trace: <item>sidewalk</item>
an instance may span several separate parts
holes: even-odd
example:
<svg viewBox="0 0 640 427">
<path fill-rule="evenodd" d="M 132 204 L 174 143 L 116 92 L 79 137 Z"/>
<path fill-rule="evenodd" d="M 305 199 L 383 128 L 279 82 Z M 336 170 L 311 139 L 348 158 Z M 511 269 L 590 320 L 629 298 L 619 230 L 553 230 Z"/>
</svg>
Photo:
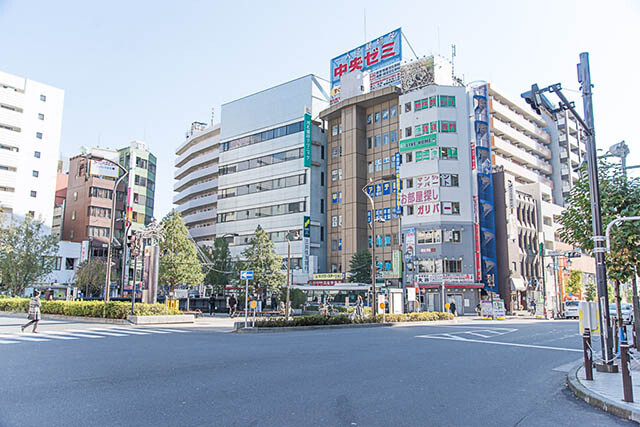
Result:
<svg viewBox="0 0 640 427">
<path fill-rule="evenodd" d="M 623 393 L 621 369 L 616 373 L 607 373 L 597 372 L 595 368 L 593 370 L 593 381 L 586 381 L 584 366 L 582 362 L 568 372 L 568 385 L 575 395 L 591 405 L 621 418 L 640 423 L 640 360 L 635 360 L 631 359 L 631 371 L 634 402 L 628 403 L 623 401 Z M 634 353 L 633 357 L 639 357 L 638 353 Z M 620 360 L 616 360 L 616 364 L 620 365 Z"/>
</svg>

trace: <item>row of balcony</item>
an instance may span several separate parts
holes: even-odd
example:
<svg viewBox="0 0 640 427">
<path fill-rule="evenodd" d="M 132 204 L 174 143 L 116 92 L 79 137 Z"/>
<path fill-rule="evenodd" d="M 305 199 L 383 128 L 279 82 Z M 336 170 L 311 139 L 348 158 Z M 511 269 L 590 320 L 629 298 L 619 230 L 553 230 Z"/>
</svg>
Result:
<svg viewBox="0 0 640 427">
<path fill-rule="evenodd" d="M 176 209 L 179 213 L 183 213 L 189 210 L 204 206 L 213 204 L 217 202 L 217 194 L 211 194 L 213 195 L 198 198 L 190 200 L 178 206 Z"/>
<path fill-rule="evenodd" d="M 195 239 L 206 237 L 215 237 L 216 232 L 216 228 L 215 223 L 211 225 L 202 227 L 192 228 L 189 231 L 190 236 Z"/>
<path fill-rule="evenodd" d="M 15 90 L 8 88 L 4 88 L 0 86 L 0 103 L 20 108 L 24 108 L 24 94 L 15 91 Z"/>
<path fill-rule="evenodd" d="M 174 183 L 174 191 L 181 191 L 189 184 L 194 181 L 217 174 L 219 169 L 218 164 L 216 163 L 190 173 Z"/>
<path fill-rule="evenodd" d="M 183 165 L 187 160 L 191 156 L 199 152 L 213 147 L 217 147 L 219 143 L 219 139 L 216 134 L 216 136 L 203 137 L 182 153 L 176 155 L 176 158 L 174 164 L 175 167 L 179 167 Z"/>
<path fill-rule="evenodd" d="M 552 166 L 546 161 L 542 160 L 522 149 L 499 137 L 495 136 L 493 138 L 493 149 L 504 154 L 505 156 L 517 158 L 522 163 L 526 163 L 531 167 L 541 172 L 551 174 L 552 172 Z"/>
<path fill-rule="evenodd" d="M 188 198 L 198 193 L 204 192 L 208 190 L 211 191 L 216 191 L 218 184 L 218 179 L 213 179 L 213 180 L 205 182 L 190 186 L 185 189 L 174 195 L 173 200 L 174 204 L 179 204 L 183 200 Z"/>
<path fill-rule="evenodd" d="M 219 155 L 219 149 L 214 150 L 205 154 L 192 159 L 187 162 L 176 170 L 174 176 L 177 179 L 181 179 L 187 173 L 192 169 L 200 165 L 212 162 L 218 159 Z"/>
<path fill-rule="evenodd" d="M 534 152 L 545 159 L 551 159 L 551 152 L 548 148 L 531 138 L 499 120 L 492 118 L 491 121 L 491 129 L 493 133 L 499 136 L 503 135 L 511 139 L 517 145 Z"/>
<path fill-rule="evenodd" d="M 210 220 L 215 220 L 217 215 L 217 211 L 215 208 L 210 210 L 202 212 L 192 213 L 194 214 L 189 214 L 183 217 L 184 220 L 187 225 Z"/>
<path fill-rule="evenodd" d="M 540 128 L 512 110 L 505 105 L 492 99 L 491 102 L 491 111 L 503 120 L 511 123 L 522 131 L 527 133 L 538 139 L 541 142 L 546 143 L 550 143 L 550 135 L 544 130 Z"/>
</svg>

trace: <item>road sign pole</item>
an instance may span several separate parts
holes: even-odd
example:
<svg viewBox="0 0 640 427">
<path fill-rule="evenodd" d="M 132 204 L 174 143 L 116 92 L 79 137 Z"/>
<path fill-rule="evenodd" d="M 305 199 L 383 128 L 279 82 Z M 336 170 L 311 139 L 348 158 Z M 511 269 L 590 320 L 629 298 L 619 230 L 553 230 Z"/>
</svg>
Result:
<svg viewBox="0 0 640 427">
<path fill-rule="evenodd" d="M 245 281 L 246 281 L 245 290 L 245 328 L 249 327 L 248 326 L 248 299 L 249 298 L 248 291 L 249 291 L 248 280 L 250 279 L 246 278 Z"/>
</svg>

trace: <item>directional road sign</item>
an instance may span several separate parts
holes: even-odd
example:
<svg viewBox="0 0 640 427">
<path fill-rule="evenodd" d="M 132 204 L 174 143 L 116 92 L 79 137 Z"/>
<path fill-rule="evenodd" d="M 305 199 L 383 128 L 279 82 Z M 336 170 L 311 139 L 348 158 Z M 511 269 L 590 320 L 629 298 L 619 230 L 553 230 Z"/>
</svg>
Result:
<svg viewBox="0 0 640 427">
<path fill-rule="evenodd" d="M 244 280 L 249 280 L 253 279 L 254 275 L 254 272 L 252 271 L 241 271 L 241 279 Z"/>
</svg>

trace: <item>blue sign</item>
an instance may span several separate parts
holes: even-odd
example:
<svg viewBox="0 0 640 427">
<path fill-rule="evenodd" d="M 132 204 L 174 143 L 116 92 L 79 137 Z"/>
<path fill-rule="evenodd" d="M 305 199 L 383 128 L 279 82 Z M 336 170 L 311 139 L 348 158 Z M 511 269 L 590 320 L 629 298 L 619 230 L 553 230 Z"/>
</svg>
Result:
<svg viewBox="0 0 640 427">
<path fill-rule="evenodd" d="M 342 238 L 339 238 L 338 241 L 338 251 L 341 251 L 342 249 Z"/>
<path fill-rule="evenodd" d="M 385 220 L 390 220 L 391 218 L 391 208 L 384 208 L 383 215 Z"/>
<path fill-rule="evenodd" d="M 254 278 L 254 272 L 252 271 L 241 271 L 241 280 L 250 280 Z"/>
<path fill-rule="evenodd" d="M 337 203 L 338 199 L 338 194 L 336 193 L 332 193 L 332 204 L 333 204 Z"/>
<path fill-rule="evenodd" d="M 391 184 L 390 182 L 387 182 L 383 183 L 383 194 L 385 195 L 389 195 L 391 192 Z"/>
<path fill-rule="evenodd" d="M 376 184 L 375 187 L 375 196 L 381 196 L 383 194 L 382 185 L 383 184 Z"/>
<path fill-rule="evenodd" d="M 401 29 L 399 28 L 391 32 L 332 59 L 330 65 L 331 87 L 331 99 L 329 103 L 333 104 L 340 101 L 341 79 L 344 75 L 354 72 L 369 70 L 371 91 L 391 85 L 400 84 L 400 63 L 402 58 L 401 41 Z"/>
<path fill-rule="evenodd" d="M 368 223 L 371 223 L 372 217 L 372 211 L 370 210 L 368 210 Z"/>
<path fill-rule="evenodd" d="M 367 194 L 370 196 L 374 196 L 375 191 L 375 187 L 370 185 L 371 186 L 367 186 Z"/>
</svg>

